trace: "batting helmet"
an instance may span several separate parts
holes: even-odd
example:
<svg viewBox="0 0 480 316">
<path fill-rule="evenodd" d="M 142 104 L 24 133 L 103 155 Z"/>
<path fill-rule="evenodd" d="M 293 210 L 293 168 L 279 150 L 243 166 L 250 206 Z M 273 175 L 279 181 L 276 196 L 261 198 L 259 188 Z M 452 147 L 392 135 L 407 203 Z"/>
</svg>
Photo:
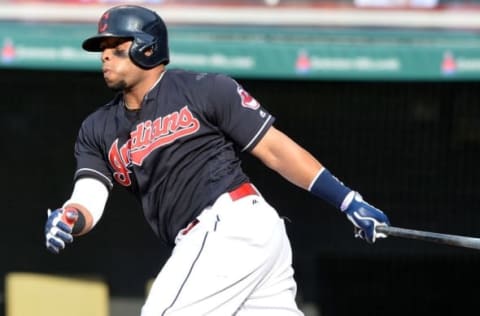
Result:
<svg viewBox="0 0 480 316">
<path fill-rule="evenodd" d="M 81 46 L 87 51 L 99 52 L 103 50 L 100 46 L 103 39 L 112 37 L 129 38 L 133 41 L 129 51 L 129 55 L 132 61 L 144 69 L 149 69 L 161 64 L 169 64 L 169 59 L 168 38 L 166 25 L 157 13 L 143 7 L 132 5 L 124 5 L 114 7 L 108 10 L 103 14 L 98 23 L 98 34 L 85 40 Z M 144 53 L 151 48 L 151 54 L 147 55 Z"/>
</svg>

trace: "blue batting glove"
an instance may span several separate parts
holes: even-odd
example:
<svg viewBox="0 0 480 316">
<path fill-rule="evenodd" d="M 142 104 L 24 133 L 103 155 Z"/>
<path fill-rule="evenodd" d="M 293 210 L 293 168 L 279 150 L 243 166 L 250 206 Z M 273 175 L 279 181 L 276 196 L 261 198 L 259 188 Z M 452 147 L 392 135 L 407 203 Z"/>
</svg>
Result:
<svg viewBox="0 0 480 316">
<path fill-rule="evenodd" d="M 344 203 L 347 205 L 342 205 L 342 210 L 355 227 L 355 236 L 363 239 L 370 243 L 374 243 L 377 238 L 385 238 L 388 237 L 384 234 L 376 232 L 376 227 L 381 226 L 389 226 L 390 224 L 388 217 L 383 212 L 364 201 L 361 195 L 357 192 L 352 191 L 346 196 Z"/>
<path fill-rule="evenodd" d="M 46 246 L 48 250 L 54 253 L 58 253 L 65 248 L 66 243 L 70 243 L 73 242 L 73 238 L 72 233 L 73 225 L 78 217 L 77 211 L 70 210 L 66 211 L 60 207 L 52 212 L 49 208 L 47 221 L 45 226 Z"/>
</svg>

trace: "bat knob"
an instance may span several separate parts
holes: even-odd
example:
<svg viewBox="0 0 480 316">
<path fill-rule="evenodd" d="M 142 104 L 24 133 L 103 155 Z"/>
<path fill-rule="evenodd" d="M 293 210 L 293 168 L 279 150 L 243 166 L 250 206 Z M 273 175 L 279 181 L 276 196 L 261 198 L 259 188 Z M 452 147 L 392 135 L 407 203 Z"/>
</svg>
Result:
<svg viewBox="0 0 480 316">
<path fill-rule="evenodd" d="M 76 209 L 72 208 L 67 208 L 69 209 L 65 209 L 62 216 L 62 220 L 70 226 L 74 226 L 74 225 L 77 221 L 79 217 L 78 211 Z"/>
</svg>

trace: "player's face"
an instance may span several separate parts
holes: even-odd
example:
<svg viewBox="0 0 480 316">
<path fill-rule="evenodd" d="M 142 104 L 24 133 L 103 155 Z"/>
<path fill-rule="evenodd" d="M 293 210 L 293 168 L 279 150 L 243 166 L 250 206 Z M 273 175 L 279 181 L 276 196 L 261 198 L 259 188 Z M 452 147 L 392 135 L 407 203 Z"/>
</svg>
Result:
<svg viewBox="0 0 480 316">
<path fill-rule="evenodd" d="M 128 39 L 118 38 L 106 38 L 101 44 L 102 52 L 101 56 L 104 79 L 108 87 L 109 87 L 115 90 L 123 90 L 128 89 L 135 85 L 139 80 L 142 70 L 132 62 L 129 56 L 129 51 L 132 41 Z"/>
</svg>

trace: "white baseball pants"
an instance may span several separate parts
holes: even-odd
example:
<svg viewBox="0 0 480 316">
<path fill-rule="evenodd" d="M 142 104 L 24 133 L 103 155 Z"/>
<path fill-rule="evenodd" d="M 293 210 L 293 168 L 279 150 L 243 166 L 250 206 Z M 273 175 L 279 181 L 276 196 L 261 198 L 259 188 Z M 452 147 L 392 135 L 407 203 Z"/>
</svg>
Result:
<svg viewBox="0 0 480 316">
<path fill-rule="evenodd" d="M 293 275 L 291 246 L 287 236 L 284 223 L 275 210 L 260 195 L 249 195 L 233 201 L 229 194 L 225 193 L 210 207 L 205 209 L 198 218 L 198 223 L 179 233 L 174 250 L 155 280 L 142 310 L 141 316 L 158 316 L 162 315 L 177 316 L 227 316 L 231 315 L 244 316 L 294 316 L 303 315 L 295 303 L 296 285 Z"/>
</svg>

